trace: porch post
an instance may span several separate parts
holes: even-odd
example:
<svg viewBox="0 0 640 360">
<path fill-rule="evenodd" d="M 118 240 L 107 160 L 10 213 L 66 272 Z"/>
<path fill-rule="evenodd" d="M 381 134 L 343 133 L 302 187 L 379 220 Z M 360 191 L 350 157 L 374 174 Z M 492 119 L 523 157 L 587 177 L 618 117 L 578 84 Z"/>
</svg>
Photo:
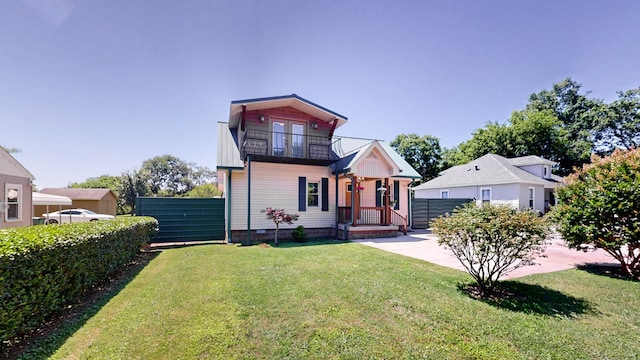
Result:
<svg viewBox="0 0 640 360">
<path fill-rule="evenodd" d="M 357 203 L 356 202 L 356 197 L 355 192 L 357 191 L 356 186 L 355 175 L 351 175 L 350 177 L 352 186 L 351 197 L 352 198 L 351 205 L 351 218 L 352 226 L 356 226 L 357 221 L 359 212 L 359 207 Z"/>
<path fill-rule="evenodd" d="M 336 165 L 335 189 L 335 217 L 336 221 L 335 232 L 335 239 L 338 240 L 339 238 L 339 173 Z"/>
<path fill-rule="evenodd" d="M 248 176 L 247 195 L 247 234 L 246 245 L 251 245 L 251 157 L 250 153 L 247 157 Z"/>
<path fill-rule="evenodd" d="M 385 224 L 383 225 L 390 225 L 391 223 L 391 217 L 390 196 L 390 183 L 389 178 L 385 178 L 385 202 L 384 206 L 385 212 Z"/>
</svg>

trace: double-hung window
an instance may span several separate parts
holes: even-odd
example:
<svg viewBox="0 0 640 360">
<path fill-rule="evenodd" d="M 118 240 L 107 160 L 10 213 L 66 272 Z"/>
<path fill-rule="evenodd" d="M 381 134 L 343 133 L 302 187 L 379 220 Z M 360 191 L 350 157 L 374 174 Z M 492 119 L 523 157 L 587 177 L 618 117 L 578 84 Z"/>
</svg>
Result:
<svg viewBox="0 0 640 360">
<path fill-rule="evenodd" d="M 449 197 L 449 191 L 447 190 L 442 190 L 441 193 L 441 199 L 448 199 Z"/>
<path fill-rule="evenodd" d="M 481 190 L 481 200 L 483 204 L 486 203 L 490 203 L 491 201 L 491 189 L 489 188 L 484 188 L 482 189 Z"/>
<path fill-rule="evenodd" d="M 21 214 L 20 207 L 21 209 L 22 185 L 6 184 L 5 191 L 5 200 L 7 207 L 5 214 L 5 221 L 17 221 L 21 220 Z"/>
<path fill-rule="evenodd" d="M 308 182 L 307 185 L 307 206 L 312 207 L 318 207 L 319 205 L 319 199 L 320 187 L 318 182 Z"/>
<path fill-rule="evenodd" d="M 529 187 L 528 190 L 528 194 L 529 208 L 531 209 L 535 208 L 534 207 L 535 192 L 533 187 Z"/>
</svg>

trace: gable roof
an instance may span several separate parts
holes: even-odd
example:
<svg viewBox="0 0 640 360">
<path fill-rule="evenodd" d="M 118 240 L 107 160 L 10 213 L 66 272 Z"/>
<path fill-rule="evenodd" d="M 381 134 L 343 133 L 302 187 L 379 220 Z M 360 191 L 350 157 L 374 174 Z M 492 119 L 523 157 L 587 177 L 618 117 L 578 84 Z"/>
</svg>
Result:
<svg viewBox="0 0 640 360">
<path fill-rule="evenodd" d="M 114 193 L 109 189 L 105 188 L 45 188 L 38 191 L 42 193 L 62 196 L 66 196 L 72 200 L 101 200 L 110 193 L 114 197 L 116 197 Z"/>
<path fill-rule="evenodd" d="M 333 150 L 341 159 L 330 166 L 333 173 L 340 172 L 350 168 L 355 168 L 358 161 L 372 152 L 375 147 L 386 159 L 386 161 L 398 167 L 399 173 L 393 177 L 402 178 L 421 178 L 421 175 L 396 152 L 393 148 L 383 141 L 358 138 L 336 137 L 337 141 L 333 143 Z"/>
<path fill-rule="evenodd" d="M 552 166 L 556 165 L 556 162 L 551 161 L 535 155 L 526 156 L 506 159 L 513 165 L 516 166 L 541 165 L 548 165 Z"/>
<path fill-rule="evenodd" d="M 13 157 L 10 153 L 0 146 L 0 174 L 18 177 L 34 180 L 35 178 L 28 170 Z"/>
<path fill-rule="evenodd" d="M 284 107 L 291 107 L 328 123 L 338 120 L 336 128 L 344 125 L 347 121 L 347 117 L 303 98 L 295 94 L 289 95 L 239 100 L 235 100 L 231 102 L 229 118 L 229 127 L 233 128 L 238 127 L 240 120 L 243 107 L 244 105 L 247 111 L 252 111 Z"/>
<path fill-rule="evenodd" d="M 466 164 L 452 167 L 440 173 L 441 175 L 412 189 L 417 190 L 452 187 L 475 186 L 519 183 L 536 184 L 546 186 L 554 186 L 557 182 L 557 177 L 550 180 L 546 180 L 521 169 L 513 163 L 531 165 L 530 160 L 538 161 L 538 159 L 526 159 L 518 160 L 519 158 L 510 159 L 494 154 L 487 154 Z M 545 163 L 550 161 L 537 157 L 535 157 L 546 161 Z"/>
</svg>

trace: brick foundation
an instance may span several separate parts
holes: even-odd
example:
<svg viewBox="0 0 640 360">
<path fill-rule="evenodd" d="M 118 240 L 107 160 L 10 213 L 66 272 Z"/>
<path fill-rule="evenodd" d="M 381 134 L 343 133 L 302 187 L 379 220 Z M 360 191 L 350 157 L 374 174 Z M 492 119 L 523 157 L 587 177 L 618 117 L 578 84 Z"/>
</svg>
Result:
<svg viewBox="0 0 640 360">
<path fill-rule="evenodd" d="M 319 239 L 335 239 L 335 228 L 305 228 L 306 236 L 306 240 Z M 275 229 L 270 229 L 266 230 L 251 230 L 251 243 L 254 244 L 266 242 L 273 242 L 275 237 Z M 247 239 L 247 230 L 233 230 L 231 233 L 233 243 L 246 243 Z M 278 232 L 278 238 L 279 242 L 290 242 L 294 241 L 292 234 L 294 229 L 280 229 Z"/>
</svg>

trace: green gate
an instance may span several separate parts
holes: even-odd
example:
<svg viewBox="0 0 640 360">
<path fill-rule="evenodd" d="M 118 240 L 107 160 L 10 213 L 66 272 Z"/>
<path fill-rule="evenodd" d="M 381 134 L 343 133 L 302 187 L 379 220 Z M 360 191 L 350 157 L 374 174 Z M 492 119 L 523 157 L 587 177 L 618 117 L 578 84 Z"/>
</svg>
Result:
<svg viewBox="0 0 640 360">
<path fill-rule="evenodd" d="M 436 218 L 447 213 L 452 213 L 453 209 L 466 203 L 473 201 L 473 199 L 462 198 L 440 199 L 434 199 L 414 198 L 412 201 L 412 217 L 411 215 L 413 229 L 426 229 L 430 227 L 430 222 Z"/>
<path fill-rule="evenodd" d="M 159 231 L 157 235 L 151 242 L 156 243 L 213 240 L 225 240 L 225 226 L 224 215 L 225 203 L 223 198 L 174 198 L 140 197 L 136 199 L 136 216 L 150 216 L 156 218 L 159 223 Z"/>
</svg>

